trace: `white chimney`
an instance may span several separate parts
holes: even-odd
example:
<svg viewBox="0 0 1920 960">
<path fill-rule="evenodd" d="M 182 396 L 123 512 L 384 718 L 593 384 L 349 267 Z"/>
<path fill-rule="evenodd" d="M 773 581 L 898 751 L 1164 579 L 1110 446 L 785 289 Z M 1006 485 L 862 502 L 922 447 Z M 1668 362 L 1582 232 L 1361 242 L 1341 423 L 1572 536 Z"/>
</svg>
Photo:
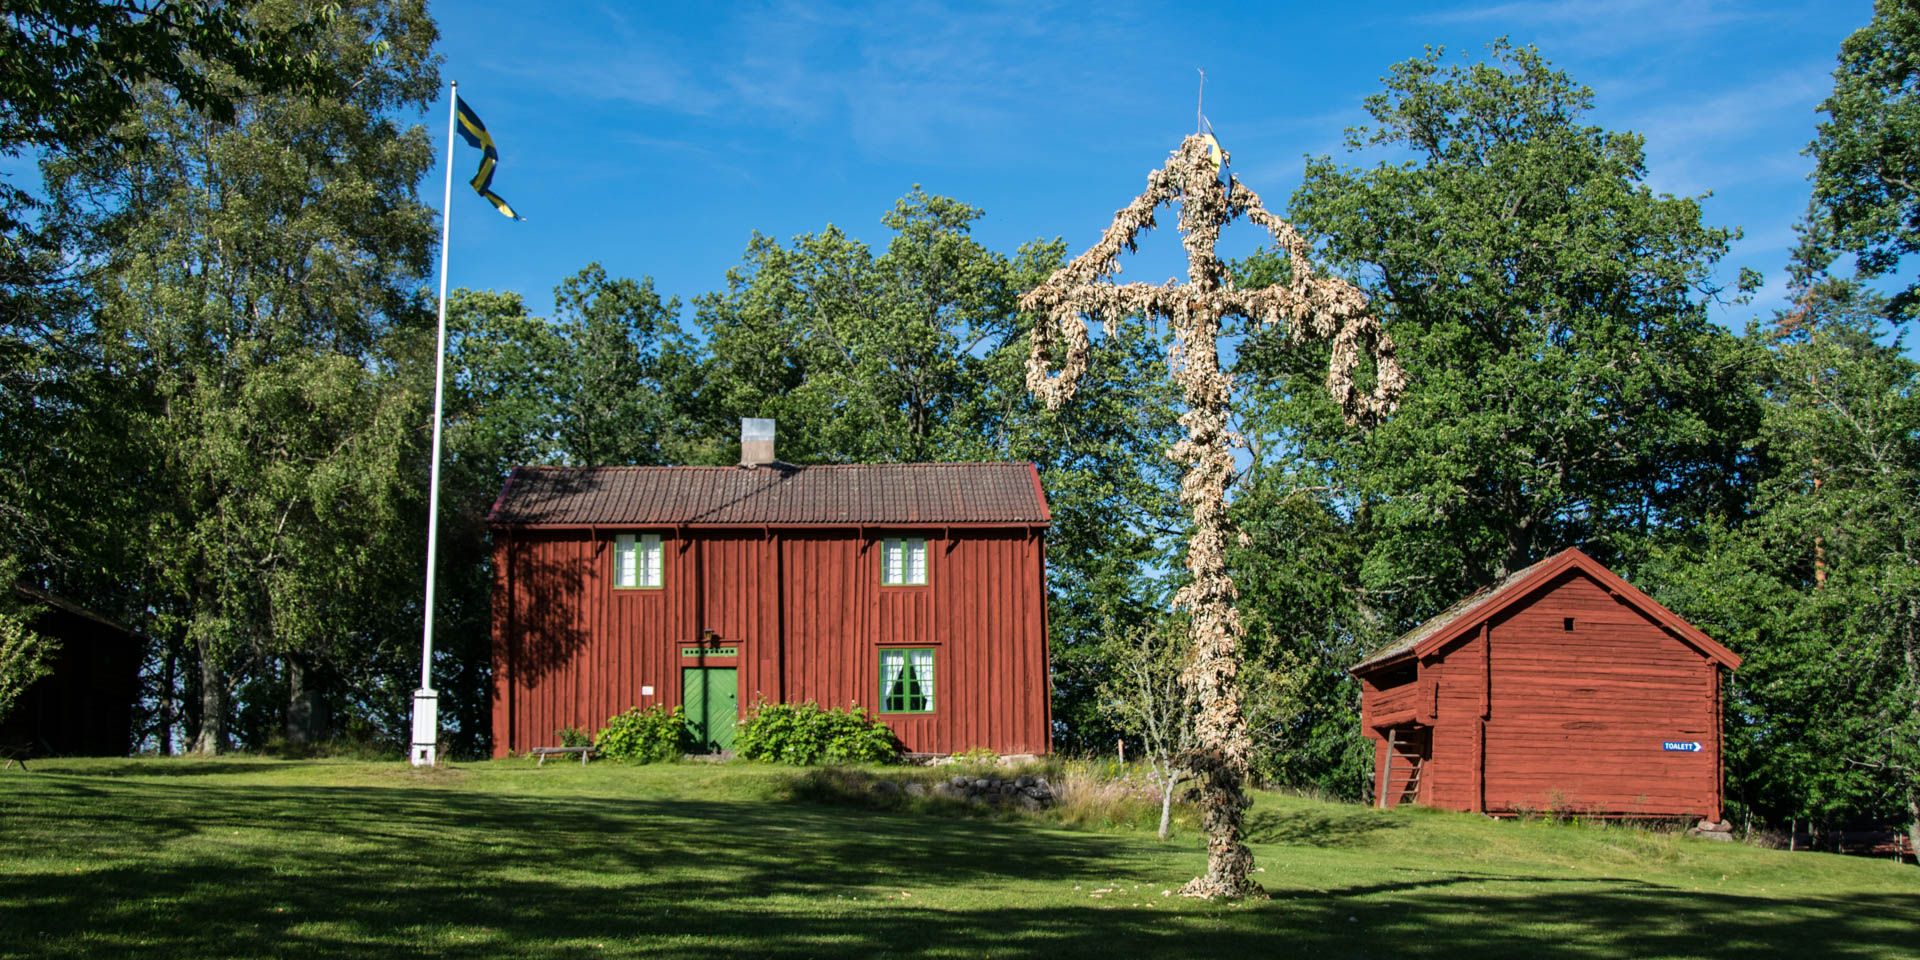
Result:
<svg viewBox="0 0 1920 960">
<path fill-rule="evenodd" d="M 741 466 L 758 466 L 775 462 L 775 423 L 774 419 L 742 418 L 741 423 Z"/>
</svg>

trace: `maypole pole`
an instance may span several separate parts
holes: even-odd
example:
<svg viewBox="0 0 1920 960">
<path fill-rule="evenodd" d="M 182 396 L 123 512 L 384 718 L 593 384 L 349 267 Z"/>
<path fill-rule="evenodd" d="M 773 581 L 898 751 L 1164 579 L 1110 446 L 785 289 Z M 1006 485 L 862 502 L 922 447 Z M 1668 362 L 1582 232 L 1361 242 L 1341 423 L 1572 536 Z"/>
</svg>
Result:
<svg viewBox="0 0 1920 960">
<path fill-rule="evenodd" d="M 446 304 L 451 204 L 452 162 L 457 104 L 457 80 L 450 84 L 445 187 L 443 197 L 442 235 L 440 258 L 438 312 L 427 549 L 425 567 L 425 587 L 420 688 L 414 692 L 410 760 L 413 766 L 430 766 L 436 764 L 438 735 L 437 714 L 437 694 L 431 683 L 437 547 L 437 531 L 446 333 Z"/>
<path fill-rule="evenodd" d="M 1173 607 L 1188 612 L 1190 650 L 1181 681 L 1197 700 L 1196 746 L 1181 761 L 1198 782 L 1200 808 L 1208 841 L 1208 871 L 1182 888 L 1184 894 L 1211 898 L 1260 896 L 1243 830 L 1250 740 L 1240 698 L 1243 625 L 1233 603 L 1238 594 L 1225 561 L 1231 530 L 1226 491 L 1234 470 L 1232 447 L 1240 441 L 1229 426 L 1234 380 L 1221 366 L 1218 345 L 1224 317 L 1286 327 L 1295 338 L 1333 341 L 1326 386 L 1352 423 L 1370 422 L 1392 410 L 1405 382 L 1389 339 L 1357 286 L 1313 269 L 1307 240 L 1291 225 L 1266 211 L 1258 196 L 1226 171 L 1229 159 L 1201 116 L 1201 131 L 1185 138 L 1161 168 L 1148 173 L 1147 190 L 1119 212 L 1098 243 L 1022 297 L 1021 309 L 1039 314 L 1032 331 L 1027 381 L 1030 391 L 1055 409 L 1071 398 L 1091 356 L 1090 317 L 1109 324 L 1130 314 L 1169 322 L 1176 339 L 1169 357 L 1170 374 L 1183 391 L 1185 434 L 1167 453 L 1185 466 L 1180 495 L 1193 520 L 1185 561 L 1190 578 L 1173 597 Z M 1139 233 L 1154 226 L 1156 209 L 1177 203 L 1178 223 L 1188 257 L 1188 282 L 1114 284 L 1121 253 L 1134 251 Z M 1236 289 L 1215 247 L 1223 226 L 1242 217 L 1264 228 L 1291 266 L 1287 283 L 1256 289 Z M 1371 367 L 1372 390 L 1355 381 Z"/>
</svg>

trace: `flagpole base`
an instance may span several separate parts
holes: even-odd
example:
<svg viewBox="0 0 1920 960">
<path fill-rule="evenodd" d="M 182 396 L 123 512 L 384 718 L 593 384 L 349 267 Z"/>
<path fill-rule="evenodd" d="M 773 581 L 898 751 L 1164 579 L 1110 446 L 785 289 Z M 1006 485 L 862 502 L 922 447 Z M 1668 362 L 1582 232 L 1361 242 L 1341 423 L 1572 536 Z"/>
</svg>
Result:
<svg viewBox="0 0 1920 960">
<path fill-rule="evenodd" d="M 437 694 L 435 690 L 422 688 L 415 691 L 413 704 L 412 727 L 412 744 L 410 752 L 410 763 L 414 766 L 434 766 L 437 761 Z"/>
</svg>

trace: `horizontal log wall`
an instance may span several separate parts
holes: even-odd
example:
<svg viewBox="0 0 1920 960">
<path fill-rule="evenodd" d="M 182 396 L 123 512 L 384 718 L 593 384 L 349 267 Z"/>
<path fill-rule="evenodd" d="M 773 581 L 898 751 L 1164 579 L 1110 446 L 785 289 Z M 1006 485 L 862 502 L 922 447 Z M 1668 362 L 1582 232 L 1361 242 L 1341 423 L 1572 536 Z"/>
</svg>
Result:
<svg viewBox="0 0 1920 960">
<path fill-rule="evenodd" d="M 1632 607 L 1619 602 L 1584 576 L 1570 575 L 1538 601 L 1521 606 L 1491 624 L 1492 708 L 1487 733 L 1486 796 L 1491 810 L 1559 809 L 1634 815 L 1708 814 L 1718 792 L 1713 663 Z M 1661 745 L 1668 740 L 1701 742 L 1701 753 L 1667 752 Z M 1564 629 L 1570 616 L 1575 629 Z"/>
<path fill-rule="evenodd" d="M 888 531 L 883 535 L 928 537 L 928 584 L 892 587 L 880 584 L 879 532 L 743 530 L 662 534 L 665 586 L 657 591 L 612 588 L 612 531 L 501 534 L 496 548 L 495 625 L 495 756 L 556 742 L 556 730 L 571 726 L 591 732 L 627 706 L 680 705 L 682 667 L 701 663 L 680 654 L 703 637 L 737 651 L 735 658 L 706 658 L 706 665 L 738 668 L 742 708 L 763 700 L 879 708 L 879 649 L 890 646 L 935 648 L 935 709 L 931 714 L 881 714 L 910 751 L 948 754 L 979 746 L 1003 753 L 1043 753 L 1050 747 L 1043 540 L 1028 529 Z"/>
<path fill-rule="evenodd" d="M 1452 809 L 1510 813 L 1553 810 L 1626 816 L 1719 816 L 1718 665 L 1635 608 L 1615 598 L 1586 575 L 1571 571 L 1479 626 L 1462 631 L 1460 639 L 1422 659 L 1417 683 L 1382 691 L 1363 684 L 1363 717 L 1392 717 L 1411 709 L 1433 729 L 1432 755 L 1423 772 L 1421 802 Z M 1665 741 L 1693 741 L 1703 745 L 1698 753 L 1663 750 Z M 1387 732 L 1369 725 L 1367 735 L 1383 741 Z"/>
</svg>

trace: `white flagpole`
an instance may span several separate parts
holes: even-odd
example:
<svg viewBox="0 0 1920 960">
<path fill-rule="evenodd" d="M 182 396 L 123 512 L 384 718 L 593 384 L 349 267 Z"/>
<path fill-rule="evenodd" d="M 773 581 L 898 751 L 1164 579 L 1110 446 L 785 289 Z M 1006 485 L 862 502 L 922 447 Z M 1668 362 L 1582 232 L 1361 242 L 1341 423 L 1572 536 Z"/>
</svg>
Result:
<svg viewBox="0 0 1920 960">
<path fill-rule="evenodd" d="M 454 146 L 457 85 L 456 81 L 450 84 L 445 187 L 443 198 L 442 236 L 440 263 L 436 361 L 427 551 L 425 570 L 424 620 L 420 687 L 414 694 L 411 761 L 413 766 L 432 766 L 437 761 L 437 694 L 431 683 L 431 667 L 435 602 L 435 580 L 443 392 L 446 343 L 446 302 L 452 181 L 452 159 Z"/>
</svg>

